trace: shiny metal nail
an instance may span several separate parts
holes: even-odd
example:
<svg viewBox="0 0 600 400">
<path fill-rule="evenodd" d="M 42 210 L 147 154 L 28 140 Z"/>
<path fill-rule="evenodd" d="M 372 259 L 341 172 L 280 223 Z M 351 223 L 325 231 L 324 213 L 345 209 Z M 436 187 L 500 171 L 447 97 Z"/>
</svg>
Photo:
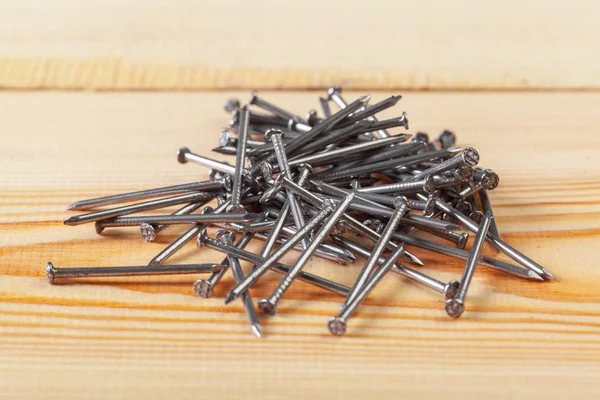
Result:
<svg viewBox="0 0 600 400">
<path fill-rule="evenodd" d="M 165 224 L 170 225 L 193 224 L 198 224 L 202 223 L 206 224 L 253 221 L 257 215 L 253 213 L 221 213 L 217 214 L 197 214 L 175 215 L 155 215 L 128 217 L 121 217 L 99 222 L 98 225 L 103 228 L 116 227 L 139 226 L 144 223 L 151 224 Z"/>
<path fill-rule="evenodd" d="M 68 210 L 74 210 L 79 211 L 88 210 L 92 208 L 117 204 L 156 197 L 160 197 L 170 195 L 174 195 L 192 192 L 196 192 L 217 191 L 225 188 L 229 189 L 231 185 L 230 177 L 227 175 L 226 177 L 219 179 L 181 184 L 158 188 L 138 191 L 114 195 L 79 201 L 74 203 L 68 207 Z"/>
<path fill-rule="evenodd" d="M 143 211 L 153 210 L 176 205 L 188 203 L 207 202 L 217 197 L 218 192 L 198 192 L 181 195 L 134 204 L 90 213 L 73 216 L 64 221 L 64 225 L 76 225 L 103 220 Z"/>
<path fill-rule="evenodd" d="M 552 274 L 543 267 L 500 239 L 488 233 L 486 240 L 495 246 L 500 251 L 520 264 L 534 272 L 541 277 L 548 280 L 553 280 L 554 278 Z M 440 199 L 436 199 L 436 207 L 450 214 L 459 220 L 466 228 L 475 233 L 477 232 L 478 228 L 477 224 L 469 218 L 442 200 Z"/>
<path fill-rule="evenodd" d="M 354 300 L 346 305 L 338 316 L 330 319 L 328 322 L 328 328 L 332 334 L 340 336 L 345 334 L 346 330 L 347 321 L 354 313 L 358 307 L 367 296 L 394 265 L 396 261 L 401 255 L 404 250 L 404 244 L 400 244 L 366 283 L 362 289 L 354 298 Z"/>
<path fill-rule="evenodd" d="M 448 160 L 438 163 L 431 167 L 422 171 L 414 176 L 413 176 L 412 180 L 416 180 L 424 177 L 428 175 L 433 175 L 453 169 L 461 165 L 468 165 L 472 167 L 476 166 L 478 163 L 480 158 L 477 150 L 471 147 L 466 147 L 459 155 Z"/>
<path fill-rule="evenodd" d="M 141 266 L 113 267 L 88 267 L 66 268 L 55 268 L 53 264 L 49 262 L 46 269 L 47 280 L 50 284 L 54 284 L 56 279 L 72 278 L 108 277 L 131 276 L 171 275 L 207 273 L 217 271 L 224 268 L 224 265 L 214 264 L 193 264 L 155 267 Z"/>
<path fill-rule="evenodd" d="M 149 242 L 153 242 L 156 238 L 158 234 L 168 228 L 171 225 L 163 225 L 149 224 L 144 222 L 140 226 L 140 230 L 141 234 L 145 241 Z M 183 215 L 190 214 L 202 207 L 204 203 L 193 203 L 187 205 L 183 207 L 171 214 L 172 215 Z"/>
<path fill-rule="evenodd" d="M 216 272 L 212 273 L 210 277 L 205 280 L 201 279 L 197 280 L 193 285 L 194 291 L 197 295 L 201 297 L 208 298 L 212 296 L 214 289 L 226 273 L 228 268 L 224 268 L 223 270 Z M 250 242 L 255 235 L 252 233 L 244 233 L 235 245 L 236 248 L 240 249 L 244 249 Z M 227 257 L 221 262 L 222 265 L 231 266 Z M 207 228 L 202 227 L 203 231 Z"/>
<path fill-rule="evenodd" d="M 190 149 L 185 147 L 179 149 L 177 156 L 179 163 L 186 163 L 190 161 L 199 164 L 216 171 L 233 175 L 235 172 L 235 168 L 228 163 L 222 162 L 192 153 Z"/>
<path fill-rule="evenodd" d="M 224 108 L 227 112 L 231 113 L 237 110 L 241 107 L 240 101 L 237 99 L 231 98 L 233 99 L 228 99 L 224 104 Z"/>
<path fill-rule="evenodd" d="M 329 88 L 328 93 L 328 98 L 333 101 L 342 109 L 346 107 L 347 105 L 346 101 L 342 98 L 341 94 L 342 90 L 340 86 L 334 86 Z M 385 138 L 390 136 L 389 131 L 388 133 L 385 129 L 381 129 L 373 132 L 377 138 Z M 371 115 L 366 119 L 373 121 L 377 121 L 376 117 Z"/>
<path fill-rule="evenodd" d="M 292 190 L 299 196 L 310 203 L 322 208 L 324 201 L 330 201 L 329 199 L 325 199 L 295 184 L 294 182 L 284 177 L 280 181 L 282 185 L 287 185 L 288 190 Z M 347 227 L 358 233 L 366 235 L 373 241 L 377 242 L 379 238 L 379 234 L 365 226 L 357 220 L 347 214 L 343 214 L 343 218 L 347 223 Z M 423 263 L 415 256 L 407 252 L 405 254 L 406 258 L 410 261 L 419 265 L 423 265 Z M 395 250 L 395 244 L 390 242 L 387 247 Z M 353 202 L 350 206 L 351 208 L 357 204 Z M 448 224 L 441 223 L 447 228 Z M 393 213 L 393 211 L 387 216 L 390 217 Z M 410 216 L 414 218 L 419 216 Z M 312 181 L 311 181 L 313 183 L 317 183 Z"/>
<path fill-rule="evenodd" d="M 402 197 L 398 197 L 395 202 L 395 209 L 393 214 L 389 220 L 374 248 L 370 256 L 357 277 L 355 282 L 351 289 L 351 291 L 344 302 L 344 306 L 350 304 L 358 294 L 369 278 L 377 265 L 377 262 L 379 258 L 383 253 L 402 218 L 409 210 L 408 202 Z M 398 257 L 400 257 L 404 251 L 398 253 Z"/>
<path fill-rule="evenodd" d="M 302 121 L 300 117 L 277 106 L 271 103 L 264 100 L 263 98 L 259 97 L 257 92 L 252 92 L 249 104 L 254 105 L 268 111 L 281 118 L 287 121 L 291 119 L 293 120 Z"/>
<path fill-rule="evenodd" d="M 436 229 L 432 229 L 428 227 L 420 226 L 418 229 L 451 242 L 459 249 L 464 249 L 468 241 L 469 235 L 468 233 L 464 232 L 457 233 L 452 231 Z"/>
<path fill-rule="evenodd" d="M 323 113 L 326 119 L 327 118 L 331 117 L 331 111 L 329 105 L 328 99 L 327 99 L 320 97 L 319 100 Z"/>
<path fill-rule="evenodd" d="M 463 250 L 438 243 L 396 232 L 392 237 L 396 239 L 405 241 L 408 245 L 432 251 L 438 253 L 461 259 L 466 260 L 468 256 L 468 251 Z M 533 271 L 498 260 L 483 256 L 480 260 L 481 265 L 525 279 L 532 280 L 543 280 L 538 274 Z"/>
<path fill-rule="evenodd" d="M 262 329 L 251 296 L 249 292 L 245 292 L 242 296 L 242 299 L 245 311 L 253 333 L 260 338 L 262 335 Z M 241 283 L 244 278 L 244 274 L 238 259 L 232 255 L 227 256 L 236 283 Z M 233 246 L 233 241 L 234 235 L 229 231 L 219 231 L 216 236 L 218 240 L 229 246 Z"/>
<path fill-rule="evenodd" d="M 500 234 L 497 226 L 490 200 L 486 190 L 484 188 L 478 192 L 478 196 L 480 201 L 481 207 L 484 213 L 490 213 L 492 216 L 492 222 L 490 228 L 490 232 L 494 235 L 500 238 Z"/>
<path fill-rule="evenodd" d="M 386 160 L 332 172 L 325 171 L 314 175 L 313 177 L 315 180 L 330 181 L 346 177 L 357 176 L 363 174 L 378 172 L 384 171 L 388 169 L 396 169 L 400 167 L 418 164 L 423 162 L 437 159 L 451 154 L 451 150 L 440 150 L 436 151 L 388 160 Z"/>
<path fill-rule="evenodd" d="M 464 311 L 464 300 L 471 281 L 475 271 L 476 266 L 480 258 L 483 245 L 489 229 L 492 218 L 490 214 L 486 214 L 480 224 L 477 231 L 472 248 L 467 259 L 466 265 L 456 294 L 453 298 L 447 300 L 445 306 L 446 313 L 453 318 L 459 318 Z"/>
<path fill-rule="evenodd" d="M 375 186 L 364 188 L 358 190 L 359 193 L 373 193 L 378 194 L 393 193 L 396 195 L 405 195 L 423 192 L 429 194 L 433 193 L 435 189 L 433 176 L 429 175 L 420 180 L 409 182 L 402 182 L 394 184 L 390 184 Z"/>
<path fill-rule="evenodd" d="M 246 105 L 240 109 L 240 132 L 238 138 L 234 173 L 232 176 L 232 187 L 229 207 L 228 211 L 237 213 L 241 213 L 245 212 L 245 208 L 241 204 L 242 188 L 244 179 L 243 176 L 246 160 L 246 154 L 248 134 L 249 116 L 249 111 Z"/>
<path fill-rule="evenodd" d="M 340 148 L 297 158 L 289 161 L 290 167 L 292 167 L 298 164 L 310 164 L 314 166 L 321 165 L 342 159 L 348 155 L 357 154 L 387 146 L 393 144 L 402 142 L 406 140 L 406 135 L 395 135 L 387 138 L 353 145 Z"/>
<path fill-rule="evenodd" d="M 498 186 L 499 182 L 499 177 L 494 171 L 489 169 L 485 169 L 481 177 L 475 185 L 464 190 L 460 192 L 460 196 L 464 199 L 483 189 L 488 190 L 494 190 Z"/>
<path fill-rule="evenodd" d="M 346 118 L 339 123 L 341 127 L 352 124 L 365 119 L 389 108 L 395 106 L 402 96 L 397 95 L 393 95 L 371 106 L 367 106 L 362 110 L 356 112 Z"/>
<path fill-rule="evenodd" d="M 326 247 L 330 247 L 324 242 L 316 251 L 314 255 L 317 257 L 325 259 L 344 265 L 353 262 L 356 258 L 346 252 L 341 254 L 339 251 L 332 251 Z M 284 244 L 289 241 L 289 237 L 279 236 L 274 242 L 280 244 Z M 258 233 L 254 236 L 258 239 L 266 241 L 268 238 L 265 234 Z M 304 249 L 298 244 L 291 249 L 300 252 L 304 252 Z"/>
<path fill-rule="evenodd" d="M 285 147 L 288 156 L 292 156 L 296 155 L 297 151 L 304 147 L 306 145 L 311 143 L 316 137 L 330 129 L 347 116 L 367 104 L 371 97 L 369 94 L 365 96 L 362 96 L 345 108 L 332 115 L 332 116 L 321 121 L 309 131 L 287 143 Z M 277 159 L 273 153 L 264 160 L 271 162 Z"/>
</svg>

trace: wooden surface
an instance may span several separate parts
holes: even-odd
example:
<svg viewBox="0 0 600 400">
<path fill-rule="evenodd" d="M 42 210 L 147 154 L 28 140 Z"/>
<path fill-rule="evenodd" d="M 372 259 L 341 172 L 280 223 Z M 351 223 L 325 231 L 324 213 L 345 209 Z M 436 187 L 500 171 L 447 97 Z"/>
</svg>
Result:
<svg viewBox="0 0 600 400">
<path fill-rule="evenodd" d="M 332 337 L 325 326 L 328 317 L 336 314 L 341 299 L 298 282 L 286 295 L 276 317 L 262 319 L 265 336 L 262 340 L 252 338 L 240 302 L 224 307 L 223 298 L 233 279 L 228 275 L 211 300 L 193 296 L 191 277 L 117 279 L 89 281 L 52 286 L 45 281 L 44 264 L 51 259 L 57 267 L 99 265 L 143 265 L 180 232 L 175 228 L 155 243 L 144 243 L 135 229 L 96 235 L 92 226 L 64 227 L 60 221 L 69 215 L 64 208 L 73 201 L 94 196 L 207 178 L 206 170 L 198 166 L 177 164 L 174 152 L 181 144 L 206 155 L 215 145 L 220 126 L 228 119 L 221 106 L 228 97 L 248 98 L 247 92 L 101 94 L 71 93 L 0 93 L 0 284 L 0 398 L 280 398 L 443 397 L 499 399 L 536 398 L 597 398 L 600 394 L 600 250 L 600 162 L 599 113 L 600 93 L 407 93 L 397 107 L 408 112 L 412 132 L 424 131 L 434 135 L 446 127 L 456 131 L 460 145 L 476 145 L 482 156 L 481 165 L 495 169 L 501 176 L 501 186 L 491 194 L 500 229 L 507 241 L 552 271 L 558 281 L 543 283 L 528 282 L 478 268 L 467 302 L 467 311 L 460 321 L 447 319 L 440 296 L 394 275 L 387 276 L 351 321 L 345 338 Z M 444 281 L 460 276 L 464 262 L 416 251 L 428 265 L 423 270 Z M 265 97 L 300 113 L 317 105 L 317 93 L 263 92 Z M 362 263 L 343 267 L 314 259 L 309 271 L 350 284 Z M 222 255 L 190 245 L 172 260 L 179 263 L 222 260 Z M 253 291 L 254 298 L 270 293 L 280 276 L 268 274 Z M 375 101 L 390 93 L 374 93 Z"/>
<path fill-rule="evenodd" d="M 342 83 L 348 88 L 461 89 L 553 89 L 584 90 L 600 88 L 598 41 L 600 34 L 600 3 L 596 0 L 504 0 L 499 2 L 422 0 L 418 1 L 329 1 L 309 0 L 298 2 L 264 1 L 127 0 L 0 0 L 0 87 L 19 89 L 115 90 L 183 90 L 225 88 L 271 88 L 300 89 L 324 87 L 333 83 Z"/>
<path fill-rule="evenodd" d="M 0 398 L 44 399 L 171 398 L 379 398 L 596 399 L 600 396 L 600 136 L 600 58 L 598 54 L 600 3 L 595 0 L 505 0 L 501 2 L 305 1 L 301 2 L 157 0 L 0 0 L 0 109 Z M 184 228 L 172 228 L 154 243 L 145 243 L 134 228 L 96 235 L 92 226 L 64 227 L 65 207 L 78 199 L 208 178 L 204 168 L 176 163 L 175 152 L 182 145 L 207 155 L 227 118 L 221 103 L 233 95 L 247 100 L 250 90 L 260 89 L 265 97 L 300 113 L 318 107 L 316 90 L 338 83 L 364 91 L 346 94 L 348 98 L 376 90 L 374 101 L 395 92 L 404 95 L 398 108 L 407 111 L 412 132 L 424 131 L 434 135 L 447 127 L 457 132 L 460 145 L 474 145 L 482 155 L 481 165 L 495 169 L 501 176 L 501 186 L 491 194 L 500 230 L 507 241 L 552 271 L 559 279 L 545 283 L 528 282 L 478 268 L 461 321 L 446 318 L 441 297 L 394 274 L 386 277 L 351 321 L 345 338 L 332 337 L 325 326 L 329 316 L 336 315 L 341 299 L 299 282 L 286 295 L 275 318 L 262 318 L 264 339 L 252 338 L 240 302 L 224 307 L 222 299 L 234 280 L 228 275 L 210 300 L 193 296 L 192 277 L 101 279 L 50 286 L 45 279 L 45 263 L 51 259 L 57 267 L 145 264 Z M 415 251 L 427 265 L 422 270 L 443 281 L 460 277 L 464 262 Z M 363 263 L 343 267 L 315 259 L 309 271 L 350 285 Z M 222 255 L 190 244 L 173 258 L 174 263 L 221 261 Z M 252 292 L 256 299 L 270 293 L 281 277 L 268 274 Z"/>
</svg>

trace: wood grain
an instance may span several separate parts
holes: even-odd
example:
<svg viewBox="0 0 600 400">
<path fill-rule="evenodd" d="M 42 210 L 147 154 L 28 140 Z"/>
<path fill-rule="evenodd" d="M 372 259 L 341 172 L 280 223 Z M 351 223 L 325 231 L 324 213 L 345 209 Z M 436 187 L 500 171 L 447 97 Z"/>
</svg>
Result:
<svg viewBox="0 0 600 400">
<path fill-rule="evenodd" d="M 109 90 L 187 90 L 249 88 L 311 89 L 342 82 L 346 88 L 499 90 L 510 89 L 599 89 L 600 85 L 597 39 L 600 35 L 600 3 L 595 0 L 574 0 L 566 4 L 557 0 L 508 0 L 497 2 L 423 0 L 415 2 L 381 0 L 369 1 L 324 1 L 311 0 L 299 2 L 259 1 L 129 0 L 57 0 L 50 2 L 31 0 L 2 0 L 0 4 L 0 87 L 19 89 Z"/>
<path fill-rule="evenodd" d="M 0 148 L 3 168 L 0 173 L 0 397 L 13 398 L 243 398 L 408 397 L 515 398 L 597 398 L 600 393 L 600 250 L 600 186 L 598 94 L 522 94 L 408 93 L 398 105 L 408 113 L 412 132 L 425 131 L 433 135 L 445 128 L 455 129 L 461 145 L 476 145 L 482 156 L 481 165 L 495 169 L 501 176 L 501 186 L 491 194 L 500 227 L 506 240 L 552 271 L 559 280 L 546 283 L 526 282 L 483 269 L 477 271 L 462 320 L 452 322 L 444 315 L 442 298 L 397 276 L 388 275 L 352 320 L 345 338 L 330 337 L 325 325 L 328 317 L 337 313 L 340 299 L 301 283 L 295 284 L 282 302 L 277 317 L 263 319 L 265 339 L 256 341 L 250 334 L 241 304 L 224 307 L 222 298 L 233 281 L 229 275 L 210 300 L 193 296 L 190 277 L 174 277 L 97 280 L 51 286 L 45 281 L 44 264 L 50 259 L 58 266 L 116 265 L 144 264 L 181 231 L 172 229 L 156 243 L 143 243 L 135 229 L 109 232 L 98 237 L 91 226 L 63 227 L 67 204 L 86 197 L 207 178 L 205 168 L 177 164 L 174 151 L 183 144 L 202 154 L 214 146 L 220 126 L 228 120 L 221 103 L 229 97 L 247 98 L 247 92 L 209 92 L 205 93 L 125 94 L 0 93 Z M 464 263 L 416 251 L 428 265 L 423 270 L 445 281 L 459 276 Z M 265 97 L 300 113 L 317 105 L 317 93 L 264 92 Z M 343 267 L 314 259 L 309 271 L 349 284 L 362 264 Z M 190 245 L 174 258 L 173 262 L 218 261 L 222 255 Z M 270 293 L 280 276 L 268 274 L 253 291 L 255 298 Z M 375 93 L 375 101 L 389 93 Z"/>
</svg>

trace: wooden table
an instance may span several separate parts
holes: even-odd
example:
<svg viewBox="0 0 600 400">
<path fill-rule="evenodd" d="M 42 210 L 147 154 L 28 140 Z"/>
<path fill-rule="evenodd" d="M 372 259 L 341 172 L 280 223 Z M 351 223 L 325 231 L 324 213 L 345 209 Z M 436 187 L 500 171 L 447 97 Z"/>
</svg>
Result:
<svg viewBox="0 0 600 400">
<path fill-rule="evenodd" d="M 502 5 L 453 8 L 435 0 L 416 5 L 360 3 L 352 12 L 338 4 L 300 4 L 281 9 L 273 4 L 200 5 L 193 1 L 60 1 L 41 9 L 32 2 L 8 1 L 0 14 L 2 54 L 0 72 L 0 144 L 0 398 L 310 398 L 415 397 L 597 399 L 600 394 L 600 162 L 600 112 L 597 1 L 575 1 L 566 10 L 540 1 L 503 1 Z M 444 315 L 442 298 L 395 275 L 388 275 L 350 322 L 345 338 L 332 337 L 325 326 L 328 317 L 336 314 L 341 299 L 298 282 L 286 296 L 276 317 L 262 319 L 265 336 L 261 341 L 251 337 L 240 302 L 225 307 L 222 299 L 234 280 L 228 275 L 210 300 L 193 296 L 190 277 L 173 277 L 97 280 L 51 286 L 45 280 L 45 263 L 51 259 L 57 266 L 143 265 L 182 231 L 175 227 L 154 243 L 145 243 L 134 228 L 97 235 L 92 226 L 65 227 L 66 206 L 77 199 L 208 178 L 206 168 L 176 163 L 175 152 L 182 145 L 208 155 L 227 116 L 221 108 L 225 98 L 247 99 L 251 89 L 299 114 L 315 107 L 328 84 L 343 82 L 349 99 L 369 91 L 377 101 L 392 93 L 405 95 L 397 108 L 408 113 L 412 132 L 438 133 L 447 127 L 457 133 L 460 145 L 473 145 L 481 152 L 481 165 L 495 169 L 502 182 L 491 198 L 503 238 L 557 275 L 556 282 L 530 283 L 478 268 L 463 317 L 456 322 Z M 445 281 L 459 277 L 465 263 L 415 250 L 426 264 L 423 271 Z M 344 267 L 315 259 L 308 270 L 350 285 L 362 263 Z M 176 263 L 221 261 L 221 254 L 189 245 L 172 260 Z M 268 274 L 253 291 L 254 298 L 270 293 L 280 276 Z M 430 17 L 432 6 L 445 18 Z"/>
</svg>

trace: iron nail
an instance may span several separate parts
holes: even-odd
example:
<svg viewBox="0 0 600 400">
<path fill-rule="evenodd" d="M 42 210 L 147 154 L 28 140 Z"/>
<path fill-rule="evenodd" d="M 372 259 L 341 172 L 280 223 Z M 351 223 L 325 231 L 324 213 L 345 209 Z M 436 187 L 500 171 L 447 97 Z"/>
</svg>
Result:
<svg viewBox="0 0 600 400">
<path fill-rule="evenodd" d="M 213 199 L 217 196 L 217 192 L 199 192 L 181 195 L 155 200 L 124 206 L 114 208 L 95 212 L 73 216 L 64 221 L 64 225 L 76 225 L 103 220 L 143 211 L 153 210 L 186 203 L 207 202 Z"/>
<path fill-rule="evenodd" d="M 241 213 L 245 212 L 245 208 L 241 205 L 241 201 L 243 180 L 243 176 L 246 160 L 246 153 L 248 133 L 249 117 L 249 111 L 246 105 L 240 109 L 240 131 L 237 143 L 237 147 L 234 173 L 232 176 L 232 181 L 231 200 L 228 211 L 232 212 Z"/>
<path fill-rule="evenodd" d="M 371 254 L 357 278 L 351 290 L 344 303 L 344 305 L 350 304 L 358 294 L 376 268 L 378 259 L 383 253 L 402 218 L 409 210 L 408 201 L 403 197 L 397 197 L 394 204 L 395 209 L 385 228 L 381 232 L 380 237 L 375 246 Z M 404 251 L 402 251 L 396 255 L 400 257 Z"/>
<path fill-rule="evenodd" d="M 317 249 L 320 244 L 324 241 L 332 228 L 337 222 L 353 200 L 355 195 L 351 193 L 343 200 L 338 203 L 331 214 L 320 228 L 316 235 L 312 238 L 308 247 L 301 255 L 285 277 L 281 281 L 270 297 L 261 299 L 258 304 L 262 311 L 273 316 L 276 312 L 277 306 L 283 295 L 287 291 L 306 263 L 310 259 Z"/>
<path fill-rule="evenodd" d="M 156 238 L 159 233 L 163 231 L 171 225 L 157 225 L 149 224 L 144 222 L 140 226 L 140 230 L 141 234 L 145 241 L 149 242 L 153 242 Z M 185 206 L 174 212 L 172 215 L 183 215 L 190 214 L 202 207 L 203 203 L 193 203 Z"/>
<path fill-rule="evenodd" d="M 262 329 L 251 296 L 249 292 L 245 292 L 242 296 L 243 303 L 245 311 L 253 333 L 260 338 L 262 335 Z M 236 282 L 239 283 L 244 280 L 244 274 L 238 258 L 232 255 L 228 254 L 227 257 Z M 219 240 L 228 246 L 233 246 L 234 235 L 229 231 L 219 231 L 217 234 L 217 240 Z"/>
<path fill-rule="evenodd" d="M 286 121 L 291 120 L 303 121 L 300 117 L 277 106 L 271 103 L 266 101 L 260 97 L 259 97 L 257 92 L 252 92 L 249 104 L 262 108 L 278 116 Z"/>
<path fill-rule="evenodd" d="M 287 174 L 287 176 L 291 176 L 291 171 L 287 161 L 286 152 L 282 142 L 283 132 L 276 130 L 269 130 L 265 135 L 265 139 L 272 142 L 281 172 Z M 299 204 L 296 200 L 295 196 L 291 191 L 287 191 L 287 200 L 289 203 L 293 218 L 297 227 L 299 228 L 304 226 L 305 221 L 301 210 Z M 305 250 L 308 246 L 308 240 L 304 238 L 300 243 Z"/>
<path fill-rule="evenodd" d="M 192 153 L 190 149 L 186 147 L 183 147 L 178 150 L 177 157 L 179 163 L 186 163 L 191 161 L 204 166 L 211 169 L 224 173 L 231 174 L 231 175 L 235 173 L 235 169 L 236 168 L 225 162 L 222 162 Z"/>
<path fill-rule="evenodd" d="M 227 268 L 220 271 L 212 273 L 210 277 L 206 280 L 202 279 L 197 280 L 193 286 L 194 291 L 198 296 L 202 297 L 207 298 L 211 297 L 216 286 L 220 281 L 227 271 Z M 254 236 L 254 233 L 244 233 L 238 241 L 235 246 L 236 248 L 243 249 L 248 245 Z M 221 264 L 229 266 L 230 264 L 228 258 L 226 257 Z M 204 227 L 201 229 L 205 229 Z"/>
<path fill-rule="evenodd" d="M 325 218 L 332 212 L 334 206 L 332 202 L 327 202 L 322 210 L 297 231 L 295 235 L 291 237 L 288 241 L 267 258 L 265 262 L 260 265 L 250 274 L 246 278 L 242 283 L 237 285 L 234 289 L 229 292 L 225 300 L 226 305 L 238 297 L 250 287 L 262 275 L 275 263 L 292 248 L 304 238 L 315 228 L 320 225 Z"/>
<path fill-rule="evenodd" d="M 490 214 L 486 214 L 480 224 L 474 240 L 472 248 L 467 259 L 466 265 L 458 288 L 456 294 L 453 298 L 446 300 L 445 309 L 448 315 L 453 318 L 459 318 L 464 311 L 464 300 L 471 281 L 475 271 L 476 266 L 481 256 L 481 252 L 489 229 L 492 218 Z"/>
<path fill-rule="evenodd" d="M 332 334 L 340 336 L 345 334 L 346 330 L 347 321 L 354 313 L 358 307 L 366 297 L 389 271 L 394 266 L 397 259 L 401 256 L 404 249 L 404 245 L 403 243 L 398 246 L 380 267 L 367 282 L 359 293 L 355 296 L 353 301 L 347 304 L 343 309 L 338 317 L 331 318 L 328 322 L 328 328 Z"/>
<path fill-rule="evenodd" d="M 192 264 L 154 267 L 142 266 L 112 267 L 88 267 L 66 268 L 55 268 L 53 264 L 49 262 L 46 269 L 47 280 L 50 284 L 54 284 L 56 279 L 69 278 L 111 277 L 126 276 L 174 275 L 183 274 L 193 274 L 214 272 L 224 268 L 224 265 L 214 264 Z"/>
</svg>

